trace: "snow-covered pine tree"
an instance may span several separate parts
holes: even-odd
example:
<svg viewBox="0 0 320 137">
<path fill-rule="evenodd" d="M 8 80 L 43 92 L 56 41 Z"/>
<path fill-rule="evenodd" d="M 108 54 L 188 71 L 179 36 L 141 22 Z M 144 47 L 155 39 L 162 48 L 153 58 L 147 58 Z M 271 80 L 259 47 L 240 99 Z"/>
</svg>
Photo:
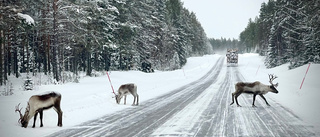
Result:
<svg viewBox="0 0 320 137">
<path fill-rule="evenodd" d="M 277 26 L 275 25 L 273 25 L 271 29 L 270 37 L 269 39 L 269 43 L 266 56 L 265 63 L 266 67 L 269 68 L 275 67 L 278 66 L 278 62 L 277 49 L 277 45 L 278 41 L 277 36 L 277 32 L 276 30 Z"/>
<path fill-rule="evenodd" d="M 34 86 L 33 81 L 29 75 L 28 73 L 27 76 L 24 82 L 23 87 L 24 90 L 33 90 L 33 84 Z"/>
<path fill-rule="evenodd" d="M 304 15 L 301 21 L 303 24 L 305 29 L 304 30 L 302 35 L 303 41 L 303 45 L 305 45 L 305 50 L 302 56 L 303 64 L 312 63 L 320 63 L 320 26 L 319 22 L 320 18 L 320 10 L 319 5 L 320 7 L 320 1 L 318 0 L 316 1 L 302 1 L 302 2 L 304 6 L 300 8 L 299 12 Z"/>
</svg>

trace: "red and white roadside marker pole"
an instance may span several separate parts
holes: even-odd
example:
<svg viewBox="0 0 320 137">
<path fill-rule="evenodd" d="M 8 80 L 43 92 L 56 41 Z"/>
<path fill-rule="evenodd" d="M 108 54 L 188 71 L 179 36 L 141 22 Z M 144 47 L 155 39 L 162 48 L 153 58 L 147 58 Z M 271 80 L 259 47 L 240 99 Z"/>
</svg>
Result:
<svg viewBox="0 0 320 137">
<path fill-rule="evenodd" d="M 309 63 L 308 67 L 305 74 L 301 84 L 300 89 L 300 91 L 302 87 L 306 76 L 310 67 L 311 63 Z"/>
<path fill-rule="evenodd" d="M 106 72 L 111 86 L 113 92 L 116 96 L 116 92 L 115 94 L 114 89 L 109 75 L 108 71 Z"/>
<path fill-rule="evenodd" d="M 260 68 L 260 64 L 256 72 L 256 76 L 255 74 L 256 77 Z"/>
<path fill-rule="evenodd" d="M 182 68 L 182 69 L 184 76 L 186 76 L 185 73 L 184 68 Z"/>
</svg>

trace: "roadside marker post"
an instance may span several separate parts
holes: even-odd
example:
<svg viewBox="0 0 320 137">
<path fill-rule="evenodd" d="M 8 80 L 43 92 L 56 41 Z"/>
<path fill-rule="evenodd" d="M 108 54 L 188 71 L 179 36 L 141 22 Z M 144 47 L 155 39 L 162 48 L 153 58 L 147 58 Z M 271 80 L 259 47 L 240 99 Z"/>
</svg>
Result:
<svg viewBox="0 0 320 137">
<path fill-rule="evenodd" d="M 108 71 L 106 72 L 111 86 L 113 93 L 116 95 L 114 91 L 114 89 L 109 75 Z"/>
<path fill-rule="evenodd" d="M 257 74 L 260 68 L 260 64 L 256 72 L 256 75 L 254 76 L 257 76 Z"/>
<path fill-rule="evenodd" d="M 184 68 L 182 68 L 182 69 L 184 76 L 186 76 L 185 73 Z"/>
<path fill-rule="evenodd" d="M 311 63 L 309 63 L 308 67 L 305 74 L 301 84 L 300 89 L 300 91 L 302 87 L 306 76 L 310 67 Z"/>
</svg>

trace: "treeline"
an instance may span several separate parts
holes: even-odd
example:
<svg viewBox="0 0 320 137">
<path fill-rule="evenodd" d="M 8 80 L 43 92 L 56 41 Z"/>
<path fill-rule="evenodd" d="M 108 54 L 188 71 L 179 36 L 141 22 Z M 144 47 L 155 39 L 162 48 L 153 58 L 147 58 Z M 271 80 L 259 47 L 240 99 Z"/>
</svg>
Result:
<svg viewBox="0 0 320 137">
<path fill-rule="evenodd" d="M 285 63 L 290 63 L 289 69 L 295 68 L 308 63 L 320 63 L 320 0 L 269 0 L 268 2 L 261 5 L 260 16 L 253 20 L 250 19 L 247 27 L 240 35 L 240 42 L 244 44 L 249 49 L 255 49 L 259 53 L 266 56 L 265 63 L 268 68 L 275 67 Z"/>
<path fill-rule="evenodd" d="M 236 39 L 232 39 L 232 41 L 229 37 L 229 39 L 223 38 L 217 39 L 213 38 L 209 38 L 209 41 L 212 46 L 212 47 L 215 52 L 219 51 L 218 52 L 222 51 L 223 52 L 227 52 L 227 49 L 237 49 L 240 51 L 238 52 L 244 53 L 245 50 L 246 52 L 246 47 L 241 45 L 241 43 Z"/>
<path fill-rule="evenodd" d="M 20 73 L 26 73 L 35 74 L 40 72 L 48 75 L 52 75 L 56 81 L 60 81 L 63 72 L 67 71 L 76 74 L 81 71 L 85 72 L 90 76 L 93 71 L 116 70 L 140 70 L 146 72 L 151 72 L 155 69 L 162 70 L 173 70 L 179 68 L 185 64 L 187 57 L 207 54 L 212 52 L 212 48 L 201 25 L 198 21 L 195 14 L 184 8 L 181 0 L 71 0 L 1 0 L 0 6 L 0 85 L 4 84 L 7 79 L 8 75 L 14 75 L 19 78 Z M 32 17 L 31 21 L 28 17 Z"/>
</svg>

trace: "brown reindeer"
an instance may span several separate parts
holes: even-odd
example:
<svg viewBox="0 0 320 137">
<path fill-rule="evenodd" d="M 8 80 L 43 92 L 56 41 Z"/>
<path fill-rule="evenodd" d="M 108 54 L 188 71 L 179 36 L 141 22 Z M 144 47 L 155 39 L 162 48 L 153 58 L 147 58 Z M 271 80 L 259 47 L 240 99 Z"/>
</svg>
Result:
<svg viewBox="0 0 320 137">
<path fill-rule="evenodd" d="M 139 95 L 137 93 L 137 86 L 135 84 L 129 83 L 131 84 L 125 84 L 120 86 L 118 90 L 118 93 L 119 94 L 115 95 L 117 105 L 118 104 L 119 104 L 123 96 L 124 96 L 124 104 L 126 104 L 126 97 L 128 94 L 132 94 L 134 96 L 134 100 L 132 106 L 140 104 L 139 103 Z M 137 97 L 137 101 L 135 105 L 135 103 Z"/>
<path fill-rule="evenodd" d="M 237 99 L 240 94 L 245 93 L 249 94 L 253 94 L 253 101 L 252 106 L 255 107 L 256 107 L 254 103 L 255 103 L 256 94 L 257 95 L 261 96 L 261 98 L 263 98 L 267 105 L 270 106 L 266 99 L 263 95 L 269 92 L 278 93 L 278 90 L 275 88 L 278 86 L 278 82 L 277 84 L 273 84 L 272 81 L 278 77 L 270 74 L 269 75 L 269 81 L 271 85 L 265 85 L 261 83 L 258 81 L 251 83 L 238 82 L 235 86 L 235 91 L 236 92 L 232 93 L 232 103 L 230 104 L 231 106 L 234 102 L 234 98 L 236 101 L 236 103 L 238 107 L 242 107 L 238 104 L 238 100 Z"/>
<path fill-rule="evenodd" d="M 20 102 L 16 108 L 15 112 L 19 112 L 20 116 L 19 122 L 20 122 L 22 127 L 26 128 L 28 125 L 29 120 L 34 116 L 34 122 L 32 127 L 34 128 L 35 127 L 36 119 L 39 112 L 40 116 L 40 120 L 41 122 L 40 127 L 43 127 L 43 121 L 42 123 L 43 114 L 43 110 L 50 109 L 48 108 L 54 107 L 54 110 L 57 112 L 58 116 L 58 122 L 57 126 L 63 127 L 62 126 L 62 113 L 63 113 L 60 107 L 61 98 L 61 94 L 60 94 L 56 92 L 51 92 L 46 94 L 40 95 L 35 95 L 30 97 L 28 104 L 26 108 L 25 113 L 26 114 L 22 115 L 21 110 L 23 108 L 19 109 Z"/>
</svg>

